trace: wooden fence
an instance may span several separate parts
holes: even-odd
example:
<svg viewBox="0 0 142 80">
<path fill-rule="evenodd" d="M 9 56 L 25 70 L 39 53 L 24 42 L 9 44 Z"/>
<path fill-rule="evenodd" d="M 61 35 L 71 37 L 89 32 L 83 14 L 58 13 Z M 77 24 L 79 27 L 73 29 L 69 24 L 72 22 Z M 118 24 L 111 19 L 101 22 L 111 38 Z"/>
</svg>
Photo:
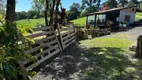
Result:
<svg viewBox="0 0 142 80">
<path fill-rule="evenodd" d="M 98 29 L 86 29 L 82 27 L 76 27 L 77 39 L 78 40 L 86 39 L 87 38 L 88 39 L 101 36 L 103 35 L 107 35 L 111 33 L 111 32 L 110 28 Z"/>
<path fill-rule="evenodd" d="M 30 55 L 35 56 L 37 57 L 37 61 L 36 64 L 39 64 L 43 62 L 53 56 L 61 51 L 62 51 L 61 47 L 57 38 L 54 32 L 51 27 L 43 27 L 41 28 L 36 28 L 32 30 L 34 30 L 33 34 L 29 35 L 28 37 L 32 38 L 35 42 L 35 44 L 32 44 L 32 48 L 26 51 L 27 54 L 32 54 Z M 24 64 L 27 69 L 32 69 L 36 67 L 35 63 L 30 60 L 25 60 L 23 64 Z"/>
<path fill-rule="evenodd" d="M 37 28 L 33 29 L 34 32 L 28 36 L 28 37 L 33 39 L 35 42 L 34 44 L 31 44 L 32 48 L 24 52 L 26 52 L 26 53 L 37 57 L 37 61 L 35 62 L 34 62 L 31 60 L 26 59 L 23 63 L 25 67 L 29 70 L 30 70 L 36 67 L 37 65 L 35 64 L 39 64 L 38 65 L 45 61 L 56 54 L 60 52 L 70 45 L 74 42 L 75 42 L 75 32 L 74 28 L 70 28 L 70 27 L 64 32 L 63 33 L 61 32 L 62 30 L 60 32 L 59 38 L 56 36 L 58 36 L 51 27 L 40 27 L 42 28 Z M 61 42 L 58 41 L 61 40 Z"/>
<path fill-rule="evenodd" d="M 61 31 L 65 30 L 65 32 L 60 34 L 60 38 L 63 50 L 70 45 L 76 41 L 76 33 L 75 28 L 71 25 L 69 26 L 67 27 L 69 28 L 63 29 L 65 28 L 59 30 Z"/>
</svg>

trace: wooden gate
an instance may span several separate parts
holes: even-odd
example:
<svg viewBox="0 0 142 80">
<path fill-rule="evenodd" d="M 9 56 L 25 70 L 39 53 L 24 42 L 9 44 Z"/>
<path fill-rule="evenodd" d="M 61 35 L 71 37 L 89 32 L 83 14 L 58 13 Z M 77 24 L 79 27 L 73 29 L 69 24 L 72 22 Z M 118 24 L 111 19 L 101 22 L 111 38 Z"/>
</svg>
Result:
<svg viewBox="0 0 142 80">
<path fill-rule="evenodd" d="M 30 55 L 35 56 L 37 57 L 37 61 L 36 64 L 40 64 L 46 60 L 53 56 L 61 51 L 62 51 L 61 47 L 55 33 L 54 32 L 51 27 L 43 27 L 41 28 L 36 28 L 32 30 L 34 30 L 33 34 L 32 34 L 27 37 L 32 38 L 33 38 L 33 39 L 35 42 L 35 44 L 32 44 L 32 48 L 26 51 L 27 54 L 32 54 Z M 25 60 L 24 63 L 23 63 L 25 67 L 29 70 L 30 70 L 36 67 L 35 63 L 33 61 L 29 60 Z"/>
<path fill-rule="evenodd" d="M 60 32 L 60 37 L 61 43 L 63 50 L 76 41 L 76 32 L 74 27 L 72 26 L 74 25 L 68 25 L 68 28 L 65 29 L 61 29 Z M 63 31 L 61 30 L 65 30 L 65 32 L 61 33 Z"/>
</svg>

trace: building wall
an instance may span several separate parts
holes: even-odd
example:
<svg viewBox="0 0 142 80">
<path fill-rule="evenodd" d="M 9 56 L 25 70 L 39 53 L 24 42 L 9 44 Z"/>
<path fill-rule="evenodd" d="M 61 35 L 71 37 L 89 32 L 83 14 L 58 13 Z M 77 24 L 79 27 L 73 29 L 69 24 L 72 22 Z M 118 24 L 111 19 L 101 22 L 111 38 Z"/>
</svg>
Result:
<svg viewBox="0 0 142 80">
<path fill-rule="evenodd" d="M 125 22 L 129 24 L 130 23 L 134 22 L 135 20 L 136 10 L 135 6 L 134 8 L 125 9 L 120 11 L 119 20 L 119 22 Z M 130 16 L 130 20 L 128 21 L 126 21 L 125 17 L 126 19 L 126 16 Z"/>
<path fill-rule="evenodd" d="M 122 10 L 120 11 L 132 13 L 136 13 L 136 7 L 131 8 Z"/>
<path fill-rule="evenodd" d="M 119 22 L 122 22 L 131 23 L 135 21 L 135 13 L 132 13 L 120 11 Z M 125 16 L 130 16 L 130 21 L 125 21 Z"/>
</svg>

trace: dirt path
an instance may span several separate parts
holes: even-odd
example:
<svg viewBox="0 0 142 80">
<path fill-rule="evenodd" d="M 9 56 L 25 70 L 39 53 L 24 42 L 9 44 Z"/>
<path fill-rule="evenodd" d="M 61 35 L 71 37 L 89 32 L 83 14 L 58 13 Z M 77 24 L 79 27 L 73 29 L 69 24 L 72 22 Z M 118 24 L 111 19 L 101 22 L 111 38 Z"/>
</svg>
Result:
<svg viewBox="0 0 142 80">
<path fill-rule="evenodd" d="M 134 59 L 129 55 L 111 54 L 114 52 L 117 53 L 123 52 L 121 50 L 114 48 L 109 48 L 106 50 L 110 51 L 112 51 L 112 53 L 109 53 L 108 57 L 106 59 L 106 55 L 102 55 L 101 51 L 100 49 L 100 54 L 90 55 L 88 55 L 89 50 L 82 46 L 78 43 L 72 45 L 63 52 L 50 63 L 48 64 L 43 68 L 41 68 L 37 75 L 31 80 L 125 80 L 142 79 L 142 77 L 139 76 L 142 75 L 142 72 L 136 73 L 132 66 L 128 65 L 131 64 L 133 64 L 131 60 L 137 60 L 135 59 Z M 123 32 L 115 33 L 118 34 L 124 34 L 135 35 L 130 38 L 129 36 L 127 39 L 134 40 L 136 40 L 138 35 L 142 34 L 142 27 L 137 27 L 127 32 Z M 115 34 L 114 34 L 113 35 L 103 36 L 108 38 L 114 36 Z M 115 57 L 117 58 L 108 58 L 109 56 Z M 142 67 L 137 67 L 137 69 L 142 69 Z M 112 67 L 108 67 L 104 65 L 109 65 Z M 127 70 L 128 68 L 128 72 L 126 71 L 125 72 L 125 68 Z M 95 49 L 92 50 L 96 51 Z M 132 72 L 132 74 L 130 73 L 129 72 Z M 108 53 L 107 51 L 105 52 Z M 105 60 L 106 62 L 103 61 Z M 125 62 L 126 61 L 128 62 Z M 125 65 L 122 65 L 123 64 Z M 130 71 L 129 70 L 130 68 Z"/>
</svg>

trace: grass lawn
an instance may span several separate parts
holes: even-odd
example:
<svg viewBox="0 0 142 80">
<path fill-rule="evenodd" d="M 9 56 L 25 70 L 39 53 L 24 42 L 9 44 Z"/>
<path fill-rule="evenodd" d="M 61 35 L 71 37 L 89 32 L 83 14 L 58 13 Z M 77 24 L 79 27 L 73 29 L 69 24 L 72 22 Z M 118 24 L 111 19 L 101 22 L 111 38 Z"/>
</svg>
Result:
<svg viewBox="0 0 142 80">
<path fill-rule="evenodd" d="M 37 19 L 26 19 L 17 21 L 18 26 L 23 25 L 24 25 L 28 27 L 32 27 L 32 28 L 38 25 L 39 24 L 45 24 L 44 19 L 45 18 L 41 18 Z M 74 24 L 81 26 L 85 26 L 86 24 L 86 18 L 84 17 L 85 18 L 81 18 L 71 21 L 75 23 Z"/>
<path fill-rule="evenodd" d="M 125 56 L 130 54 L 129 49 L 128 50 L 129 46 L 134 42 L 127 39 L 121 37 L 127 36 L 129 35 L 118 34 L 120 35 L 115 35 L 110 38 L 106 38 L 100 37 L 102 38 L 97 38 L 90 40 L 86 40 L 80 41 L 81 45 L 86 47 L 88 50 L 87 54 L 86 55 L 89 60 L 90 61 L 95 63 L 89 64 L 91 65 L 89 69 L 85 70 L 84 73 L 89 79 L 90 80 L 95 80 L 93 79 L 100 80 L 105 80 L 103 79 L 110 80 L 142 80 L 142 60 L 140 60 L 134 61 L 129 59 L 129 56 Z"/>
<path fill-rule="evenodd" d="M 136 18 L 135 19 L 136 21 L 142 19 L 142 13 L 138 12 L 136 14 Z"/>
<path fill-rule="evenodd" d="M 17 25 L 19 26 L 22 25 L 33 28 L 40 24 L 45 24 L 44 18 L 41 18 L 37 19 L 26 19 L 17 21 Z"/>
<path fill-rule="evenodd" d="M 86 17 L 82 17 L 84 18 L 81 18 L 71 21 L 74 22 L 75 25 L 81 26 L 85 26 L 86 24 Z"/>
</svg>

